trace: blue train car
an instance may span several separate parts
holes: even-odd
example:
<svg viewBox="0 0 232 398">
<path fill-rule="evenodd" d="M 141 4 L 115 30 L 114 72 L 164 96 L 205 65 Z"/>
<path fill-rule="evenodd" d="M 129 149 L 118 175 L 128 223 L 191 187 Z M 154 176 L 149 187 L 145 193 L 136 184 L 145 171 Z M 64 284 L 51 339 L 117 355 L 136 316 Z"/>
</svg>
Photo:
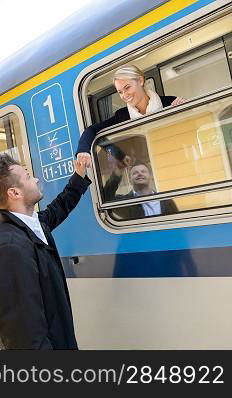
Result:
<svg viewBox="0 0 232 398">
<path fill-rule="evenodd" d="M 62 189 L 73 172 L 73 160 L 79 139 L 85 127 L 110 117 L 122 104 L 112 82 L 114 70 L 124 63 L 133 63 L 143 70 L 148 82 L 161 95 L 173 95 L 185 97 L 188 101 L 176 107 L 168 107 L 154 114 L 132 121 L 127 121 L 99 132 L 92 146 L 92 168 L 88 173 L 93 182 L 90 190 L 70 216 L 54 233 L 66 274 L 71 295 L 77 338 L 81 349 L 232 349 L 232 81 L 232 2 L 224 0 L 119 0 L 112 2 L 97 0 L 92 6 L 81 9 L 45 35 L 34 41 L 0 64 L 0 151 L 5 151 L 21 161 L 43 184 L 44 197 L 39 208 L 44 208 Z M 131 156 L 149 163 L 153 174 L 154 194 L 122 200 L 105 198 L 103 187 L 112 172 L 112 156 L 102 148 L 110 143 L 118 146 Z M 162 201 L 170 199 L 175 202 L 178 212 L 153 216 L 128 216 L 127 210 L 154 200 Z M 129 173 L 126 169 L 117 192 L 123 195 L 131 189 Z"/>
</svg>

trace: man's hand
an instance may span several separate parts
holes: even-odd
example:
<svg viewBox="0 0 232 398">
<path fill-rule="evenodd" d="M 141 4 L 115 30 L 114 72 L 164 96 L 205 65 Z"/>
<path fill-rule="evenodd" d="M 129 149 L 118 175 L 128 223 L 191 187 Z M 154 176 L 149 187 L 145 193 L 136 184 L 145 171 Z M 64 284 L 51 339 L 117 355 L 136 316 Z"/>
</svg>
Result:
<svg viewBox="0 0 232 398">
<path fill-rule="evenodd" d="M 78 161 L 85 164 L 87 168 L 91 167 L 91 157 L 89 153 L 84 152 L 82 153 L 78 153 L 77 156 L 77 161 Z"/>
<path fill-rule="evenodd" d="M 83 178 L 85 177 L 86 173 L 86 166 L 85 162 L 81 162 L 77 160 L 74 160 L 74 164 L 75 172 L 81 176 Z"/>
</svg>

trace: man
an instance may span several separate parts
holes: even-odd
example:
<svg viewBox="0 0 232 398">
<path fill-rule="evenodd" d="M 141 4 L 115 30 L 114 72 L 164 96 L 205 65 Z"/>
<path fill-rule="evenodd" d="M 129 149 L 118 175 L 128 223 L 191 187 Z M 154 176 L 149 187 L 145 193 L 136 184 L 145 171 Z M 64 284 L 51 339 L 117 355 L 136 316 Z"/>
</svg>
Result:
<svg viewBox="0 0 232 398">
<path fill-rule="evenodd" d="M 35 213 L 34 206 L 43 197 L 38 185 L 39 179 L 30 176 L 26 170 L 6 154 L 0 154 L 0 306 L 0 339 L 5 349 L 76 349 L 77 345 L 75 337 L 70 300 L 65 277 L 62 266 L 51 231 L 64 221 L 70 212 L 74 209 L 90 183 L 89 179 L 85 175 L 85 163 L 74 162 L 75 172 L 62 192 L 47 206 L 46 210 Z"/>
<path fill-rule="evenodd" d="M 151 195 L 154 191 L 152 185 L 152 174 L 149 167 L 144 163 L 140 161 L 136 161 L 130 169 L 130 181 L 133 188 L 127 195 L 117 195 L 116 192 L 121 181 L 123 172 L 125 168 L 125 163 L 116 161 L 114 166 L 114 170 L 109 179 L 106 183 L 104 189 L 104 193 L 106 201 L 132 199 L 138 196 L 145 195 Z M 112 210 L 113 215 L 119 216 L 120 218 L 131 219 L 164 214 L 171 214 L 176 212 L 179 210 L 172 199 L 159 201 L 157 200 L 148 201 L 142 204 L 130 205 Z"/>
</svg>

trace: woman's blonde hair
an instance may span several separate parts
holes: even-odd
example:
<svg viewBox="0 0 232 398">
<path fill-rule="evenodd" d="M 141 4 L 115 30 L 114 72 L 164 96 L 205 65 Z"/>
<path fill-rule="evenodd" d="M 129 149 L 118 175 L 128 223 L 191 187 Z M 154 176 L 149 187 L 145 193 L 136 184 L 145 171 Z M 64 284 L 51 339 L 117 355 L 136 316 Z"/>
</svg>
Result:
<svg viewBox="0 0 232 398">
<path fill-rule="evenodd" d="M 114 82 L 118 79 L 132 79 L 139 80 L 139 79 L 141 76 L 144 80 L 145 83 L 145 78 L 144 74 L 139 68 L 134 65 L 128 64 L 124 64 L 126 65 L 123 65 L 117 69 L 116 70 L 114 74 Z"/>
</svg>

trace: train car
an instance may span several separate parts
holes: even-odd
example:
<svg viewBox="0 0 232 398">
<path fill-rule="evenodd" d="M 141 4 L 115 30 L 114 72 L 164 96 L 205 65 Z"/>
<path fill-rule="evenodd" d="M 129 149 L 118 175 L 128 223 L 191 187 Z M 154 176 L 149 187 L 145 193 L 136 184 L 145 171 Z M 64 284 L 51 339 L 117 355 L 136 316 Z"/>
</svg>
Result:
<svg viewBox="0 0 232 398">
<path fill-rule="evenodd" d="M 92 5 L 84 7 L 47 33 L 32 42 L 0 64 L 0 151 L 10 153 L 40 179 L 43 185 L 44 197 L 39 205 L 42 210 L 62 189 L 73 172 L 73 161 L 80 136 L 87 126 L 108 118 L 123 105 L 112 82 L 115 69 L 126 63 L 132 63 L 144 71 L 148 83 L 160 94 L 186 97 L 186 103 L 173 107 L 167 107 L 153 114 L 134 120 L 129 120 L 98 132 L 91 149 L 92 168 L 87 171 L 92 181 L 91 188 L 71 215 L 54 233 L 68 281 L 71 296 L 77 339 L 81 349 L 232 349 L 232 84 L 232 2 L 224 0 L 119 0 L 112 2 L 97 0 Z M 104 187 L 112 171 L 115 155 L 104 149 L 110 144 L 116 146 L 133 158 L 149 163 L 153 175 L 154 191 L 148 196 L 139 196 L 127 199 L 107 198 L 104 193 Z M 127 211 L 155 200 L 161 203 L 171 199 L 179 210 L 169 214 L 129 216 Z M 117 192 L 122 195 L 131 189 L 129 171 L 125 170 Z"/>
</svg>

